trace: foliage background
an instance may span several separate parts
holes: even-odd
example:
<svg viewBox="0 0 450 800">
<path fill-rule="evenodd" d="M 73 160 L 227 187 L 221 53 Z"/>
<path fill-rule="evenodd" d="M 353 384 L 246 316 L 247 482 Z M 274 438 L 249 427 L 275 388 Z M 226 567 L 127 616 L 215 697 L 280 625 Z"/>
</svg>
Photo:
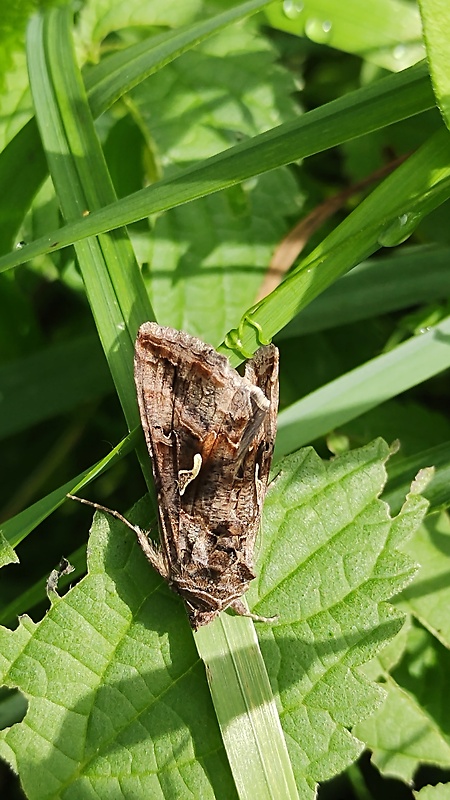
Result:
<svg viewBox="0 0 450 800">
<path fill-rule="evenodd" d="M 206 159 L 282 125 L 293 125 L 293 156 L 274 154 L 277 140 L 268 138 L 266 150 L 245 151 L 232 174 L 213 160 L 210 173 L 195 173 L 168 201 L 155 193 L 142 214 L 138 199 L 123 207 L 133 250 L 118 235 L 99 241 L 102 254 L 113 263 L 111 283 L 125 276 L 118 298 L 127 324 L 150 316 L 147 296 L 159 322 L 188 330 L 217 346 L 253 304 L 279 240 L 308 212 L 397 157 L 413 155 L 363 203 L 367 188 L 356 192 L 308 238 L 298 266 L 285 286 L 243 323 L 244 350 L 257 346 L 257 321 L 266 337 L 275 336 L 282 357 L 279 457 L 311 441 L 322 457 L 366 444 L 379 435 L 402 446 L 391 462 L 387 496 L 396 512 L 417 469 L 434 464 L 438 472 L 426 491 L 433 513 L 409 542 L 409 558 L 423 569 L 395 603 L 407 616 L 407 624 L 392 645 L 367 666 L 367 677 L 389 689 L 386 704 L 352 731 L 374 753 L 372 766 L 366 755 L 319 790 L 322 797 L 412 796 L 409 784 L 415 775 L 416 787 L 447 780 L 450 755 L 445 707 L 449 634 L 447 617 L 449 560 L 448 483 L 450 424 L 448 417 L 448 215 L 449 173 L 447 57 L 440 35 L 448 12 L 436 1 L 416 4 L 384 1 L 361 7 L 360 3 L 274 3 L 260 16 L 226 27 L 194 48 L 159 61 L 152 75 L 132 86 L 102 113 L 95 126 L 114 188 L 108 184 L 98 150 L 81 180 L 86 205 L 76 189 L 76 171 L 58 172 L 58 125 L 40 79 L 39 24 L 28 35 L 28 77 L 24 28 L 32 7 L 18 4 L 3 21 L 1 123 L 2 251 L 6 253 L 20 243 L 43 242 L 24 265 L 0 274 L 0 386 L 2 394 L 2 518 L 12 521 L 4 530 L 6 540 L 17 547 L 20 563 L 3 566 L 0 590 L 3 623 L 15 628 L 17 614 L 27 612 L 38 623 L 46 609 L 44 580 L 65 552 L 82 575 L 87 524 L 81 510 L 66 502 L 40 525 L 47 512 L 34 508 L 26 521 L 17 515 L 103 458 L 128 432 L 113 385 L 117 387 L 129 430 L 136 425 L 132 400 L 123 394 L 127 371 L 126 358 L 106 361 L 96 333 L 109 354 L 116 344 L 110 332 L 120 325 L 106 281 L 83 274 L 92 313 L 78 266 L 89 257 L 86 241 L 50 254 L 54 230 L 89 213 L 92 234 L 120 224 L 111 214 L 95 229 L 97 208 L 165 180 L 176 182 L 180 170 L 201 167 Z M 90 90 L 106 57 L 231 9 L 231 3 L 89 3 L 78 8 L 73 31 L 76 55 Z M 138 460 L 117 458 L 96 482 L 90 496 L 115 508 L 128 508 L 146 491 Z M 75 166 L 91 130 L 84 117 L 74 120 L 73 130 L 62 115 Z M 47 168 L 33 137 L 27 151 L 25 126 L 36 111 L 53 178 L 36 189 Z M 5 727 L 24 714 L 21 695 L 4 693 L 2 710 Z M 309 112 L 322 107 L 328 114 L 307 132 L 295 127 Z M 52 66 L 55 94 L 70 97 L 62 73 Z M 417 75 L 417 89 L 409 94 L 403 73 Z M 13 267 L 28 251 L 21 245 L 4 268 Z M 224 191 L 210 195 L 210 174 L 224 187 Z M 210 771 L 228 776 L 222 755 Z M 343 278 L 335 279 L 374 252 L 374 256 Z M 108 298 L 102 319 L 96 296 Z M 4 771 L 5 792 L 17 791 Z M 307 141 L 304 160 L 299 152 L 302 134 Z M 52 41 L 51 21 L 41 41 Z M 413 67 L 427 53 L 428 67 Z M 350 91 L 362 91 L 359 108 Z M 133 272 L 134 252 L 143 272 Z M 436 787 L 435 797 L 445 797 L 446 787 Z M 338 97 L 349 106 L 327 106 Z M 346 765 L 338 760 L 330 777 Z M 59 56 L 48 49 L 48 64 Z M 380 107 L 372 104 L 378 90 Z"/>
</svg>

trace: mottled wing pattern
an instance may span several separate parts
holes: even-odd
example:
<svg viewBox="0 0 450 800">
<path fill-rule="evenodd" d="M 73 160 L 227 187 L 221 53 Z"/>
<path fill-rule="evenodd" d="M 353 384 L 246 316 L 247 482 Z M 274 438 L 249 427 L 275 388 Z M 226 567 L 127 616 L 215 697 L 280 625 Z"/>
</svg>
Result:
<svg viewBox="0 0 450 800">
<path fill-rule="evenodd" d="M 204 624 L 242 595 L 253 576 L 253 550 L 270 466 L 276 423 L 278 372 L 278 350 L 273 346 L 263 347 L 247 365 L 244 378 L 230 366 L 228 359 L 200 340 L 185 333 L 146 322 L 138 333 L 135 355 L 135 377 L 141 418 L 152 462 L 159 503 L 163 576 L 185 599 L 193 628 Z"/>
</svg>

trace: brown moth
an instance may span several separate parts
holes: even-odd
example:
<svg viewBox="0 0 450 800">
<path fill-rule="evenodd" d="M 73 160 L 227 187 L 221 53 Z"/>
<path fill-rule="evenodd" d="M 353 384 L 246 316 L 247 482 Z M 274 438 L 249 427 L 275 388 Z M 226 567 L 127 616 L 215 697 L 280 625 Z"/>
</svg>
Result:
<svg viewBox="0 0 450 800">
<path fill-rule="evenodd" d="M 160 545 L 156 546 L 140 528 L 131 525 L 148 560 L 174 591 L 183 598 L 193 630 L 212 621 L 222 610 L 230 607 L 237 613 L 262 621 L 269 620 L 249 613 L 240 599 L 254 577 L 253 556 L 268 479 L 275 438 L 278 400 L 278 350 L 274 345 L 262 346 L 246 365 L 243 377 L 230 366 L 228 359 L 200 340 L 183 332 L 148 321 L 139 329 L 135 349 L 135 381 L 142 425 L 152 462 L 159 507 Z"/>
</svg>

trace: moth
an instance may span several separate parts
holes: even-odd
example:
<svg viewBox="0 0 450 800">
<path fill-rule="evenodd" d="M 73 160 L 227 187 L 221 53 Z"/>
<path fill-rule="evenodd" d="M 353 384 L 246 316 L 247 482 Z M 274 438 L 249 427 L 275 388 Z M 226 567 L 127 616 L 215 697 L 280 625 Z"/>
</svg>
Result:
<svg viewBox="0 0 450 800">
<path fill-rule="evenodd" d="M 231 608 L 237 613 L 261 621 L 270 619 L 248 613 L 241 599 L 255 575 L 253 560 L 274 445 L 278 400 L 278 349 L 273 345 L 262 346 L 246 364 L 243 377 L 231 367 L 227 358 L 199 339 L 180 331 L 148 321 L 140 327 L 136 340 L 134 368 L 136 389 L 141 421 L 152 462 L 159 509 L 160 545 L 153 544 L 146 532 L 124 520 L 117 512 L 112 512 L 132 527 L 149 562 L 175 592 L 183 598 L 191 626 L 195 630 L 211 621 L 224 609 Z"/>
</svg>

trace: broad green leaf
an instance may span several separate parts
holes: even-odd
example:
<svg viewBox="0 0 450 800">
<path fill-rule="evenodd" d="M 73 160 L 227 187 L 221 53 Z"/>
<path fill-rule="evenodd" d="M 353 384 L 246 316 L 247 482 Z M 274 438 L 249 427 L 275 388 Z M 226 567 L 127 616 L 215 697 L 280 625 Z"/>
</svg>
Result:
<svg viewBox="0 0 450 800">
<path fill-rule="evenodd" d="M 222 27 L 258 10 L 268 1 L 251 0 L 212 18 L 198 22 L 187 28 L 139 42 L 95 65 L 87 74 L 86 83 L 94 116 L 98 116 L 132 87 L 162 66 Z M 0 235 L 0 251 L 11 248 L 11 242 L 39 186 L 45 177 L 47 167 L 35 120 L 31 119 L 22 129 L 24 120 L 18 109 L 15 124 L 20 130 L 0 155 L 0 210 L 3 223 Z M 95 26 L 94 36 L 101 36 L 103 24 L 110 25 L 114 16 L 111 12 L 105 16 L 103 4 L 96 7 L 101 19 L 97 20 L 90 2 L 80 14 L 80 35 L 83 42 L 91 25 Z M 21 81 L 28 81 L 25 62 L 21 53 Z M 155 23 L 163 21 L 153 3 L 151 11 Z M 177 4 L 178 25 L 184 21 L 183 9 Z M 8 134 L 11 138 L 11 122 L 2 108 L 8 123 Z M 122 7 L 122 12 L 126 11 L 126 21 L 131 10 L 127 5 Z M 3 97 L 9 101 L 14 92 L 9 91 Z M 25 118 L 30 117 L 31 109 L 27 104 Z M 21 82 L 19 98 L 23 102 L 23 88 Z M 93 46 L 89 41 L 89 52 Z M 93 57 L 90 51 L 86 57 Z"/>
<path fill-rule="evenodd" d="M 414 796 L 415 800 L 450 800 L 450 784 L 437 783 L 439 784 L 426 786 L 419 790 L 414 792 Z"/>
<path fill-rule="evenodd" d="M 159 168 L 165 176 L 179 172 L 179 167 L 189 165 L 214 155 L 233 145 L 298 117 L 299 111 L 292 97 L 296 87 L 292 74 L 277 62 L 278 52 L 269 40 L 259 35 L 255 22 L 251 19 L 222 31 L 172 62 L 130 92 L 141 123 L 145 125 L 154 143 Z M 219 68 L 221 80 L 216 81 Z M 265 80 L 269 73 L 270 81 Z"/>
<path fill-rule="evenodd" d="M 1 733 L 0 750 L 19 773 L 22 784 L 29 800 L 53 797 L 68 798 L 111 797 L 117 792 L 136 798 L 200 797 L 205 798 L 234 798 L 235 793 L 206 682 L 204 667 L 197 654 L 187 619 L 178 600 L 149 567 L 131 532 L 98 516 L 93 526 L 88 553 L 89 575 L 62 598 L 54 597 L 50 610 L 39 624 L 23 616 L 16 631 L 2 630 L 0 636 L 0 661 L 3 684 L 18 685 L 30 703 L 24 721 Z M 142 520 L 149 516 L 148 506 L 142 507 Z"/>
<path fill-rule="evenodd" d="M 355 735 L 364 740 L 373 753 L 373 761 L 383 774 L 397 777 L 409 783 L 420 764 L 437 765 L 445 769 L 450 768 L 450 737 L 446 700 L 449 690 L 449 652 L 427 632 L 420 628 L 412 628 L 408 638 L 408 646 L 404 657 L 391 676 L 385 675 L 387 694 L 386 701 L 373 717 L 358 724 L 354 730 Z"/>
<path fill-rule="evenodd" d="M 248 0 L 228 8 L 225 3 L 225 12 L 199 19 L 185 28 L 182 24 L 187 21 L 182 13 L 188 6 L 177 6 L 178 18 L 175 22 L 175 30 L 157 35 L 152 35 L 142 41 L 126 46 L 128 42 L 127 30 L 119 32 L 120 45 L 117 52 L 103 59 L 88 70 L 86 76 L 86 87 L 93 116 L 98 116 L 128 91 L 190 49 L 222 29 L 258 12 L 267 4 L 270 0 Z M 150 29 L 159 22 L 154 4 L 152 9 L 153 19 Z M 96 29 L 94 36 L 103 35 L 99 25 Z M 109 14 L 105 24 L 110 24 L 113 14 Z M 82 35 L 86 33 L 81 25 Z M 82 11 L 79 18 L 83 22 Z"/>
<path fill-rule="evenodd" d="M 152 303 L 159 322 L 187 330 L 217 345 L 249 305 L 253 303 L 272 251 L 286 230 L 286 217 L 294 212 L 297 190 L 289 172 L 283 169 L 222 193 L 170 211 L 158 218 L 145 252 L 140 251 L 140 257 L 148 266 L 144 274 Z M 247 24 L 224 31 L 191 54 L 187 54 L 152 77 L 150 95 L 146 82 L 132 92 L 135 107 L 155 146 L 159 174 L 171 175 L 176 168 L 214 154 L 234 143 L 296 116 L 291 98 L 294 88 L 291 76 L 275 64 L 275 50 L 260 37 L 255 37 L 255 26 Z M 270 92 L 265 87 L 265 74 L 271 73 Z M 221 74 L 220 87 L 215 78 L 219 67 Z M 274 207 L 273 196 L 281 198 Z M 196 136 L 190 134 L 194 125 Z"/>
<path fill-rule="evenodd" d="M 362 670 L 365 675 L 372 680 L 383 683 L 386 674 L 391 672 L 394 667 L 399 663 L 404 654 L 408 644 L 408 638 L 412 623 L 411 616 L 407 615 L 406 616 L 403 626 L 396 636 L 385 646 L 377 656 L 363 666 Z"/>
<path fill-rule="evenodd" d="M 410 581 L 415 571 L 412 562 L 397 549 L 403 538 L 409 536 L 421 522 L 427 505 L 415 492 L 409 495 L 399 516 L 391 519 L 386 505 L 378 499 L 386 478 L 383 463 L 390 453 L 387 445 L 379 441 L 329 462 L 322 462 L 310 447 L 277 464 L 275 479 L 266 497 L 258 577 L 249 592 L 250 606 L 260 614 L 279 614 L 279 625 L 257 628 L 271 683 L 279 691 L 280 715 L 301 796 L 306 798 L 315 781 L 325 780 L 346 767 L 361 752 L 362 746 L 346 729 L 372 713 L 383 698 L 382 689 L 369 682 L 358 667 L 374 656 L 398 631 L 402 623 L 397 611 L 383 602 Z"/>
<path fill-rule="evenodd" d="M 298 191 L 289 170 L 281 169 L 218 194 L 167 212 L 158 218 L 145 252 L 139 254 L 148 267 L 144 273 L 152 304 L 159 322 L 187 330 L 218 346 L 234 323 L 254 301 L 267 264 L 275 247 L 286 231 L 286 218 L 300 209 Z M 178 168 L 215 154 L 235 143 L 297 116 L 291 97 L 295 88 L 290 74 L 275 63 L 276 51 L 261 37 L 256 37 L 254 25 L 247 23 L 224 31 L 151 78 L 151 95 L 146 82 L 132 92 L 136 109 L 155 146 L 159 174 L 170 175 Z M 271 78 L 269 91 L 265 77 L 270 71 Z M 215 80 L 218 68 L 221 74 L 220 86 Z M 195 127 L 195 138 L 190 134 Z"/>
<path fill-rule="evenodd" d="M 444 441 L 439 445 L 423 450 L 418 450 L 406 458 L 396 460 L 389 468 L 389 483 L 387 488 L 386 497 L 393 510 L 399 509 L 408 486 L 418 471 L 424 467 L 433 467 L 434 474 L 424 491 L 424 495 L 429 500 L 432 511 L 448 508 L 449 502 L 450 460 L 450 441 Z"/>
<path fill-rule="evenodd" d="M 11 141 L 29 119 L 32 114 L 32 105 L 29 90 L 29 78 L 27 72 L 27 65 L 23 49 L 23 29 L 15 31 L 16 41 L 11 38 L 7 45 L 3 43 L 0 49 L 1 77 L 0 110 L 1 114 L 0 135 L 0 150 L 3 150 L 7 143 Z M 23 27 L 26 21 L 25 15 L 21 21 Z"/>
<path fill-rule="evenodd" d="M 242 185 L 218 194 L 172 210 L 161 216 L 156 223 L 152 239 L 148 241 L 147 252 L 140 254 L 148 265 L 144 275 L 150 298 L 159 322 L 187 331 L 217 346 L 255 299 L 271 254 L 286 230 L 286 219 L 295 202 L 291 200 L 295 193 L 290 174 L 283 169 L 257 178 L 246 187 Z M 280 202 L 273 206 L 273 196 L 280 197 Z"/>
<path fill-rule="evenodd" d="M 413 535 L 408 546 L 408 552 L 421 566 L 420 571 L 410 586 L 404 589 L 396 605 L 403 610 L 408 611 L 416 617 L 444 647 L 450 648 L 450 623 L 448 610 L 450 606 L 450 585 L 449 581 L 450 567 L 450 522 L 447 513 L 443 512 L 438 515 L 431 515 Z"/>
<path fill-rule="evenodd" d="M 450 421 L 447 416 L 427 407 L 423 404 L 400 395 L 397 399 L 388 401 L 337 429 L 340 433 L 348 436 L 353 446 L 359 445 L 377 432 L 387 441 L 392 442 L 398 440 L 400 444 L 399 452 L 388 466 L 389 479 L 396 477 L 396 484 L 399 488 L 398 501 L 393 501 L 391 493 L 393 486 L 390 481 L 388 488 L 390 507 L 398 512 L 409 485 L 417 473 L 424 466 L 446 466 L 442 451 L 438 462 L 436 462 L 436 449 L 450 439 Z M 435 475 L 426 490 L 427 499 L 431 502 L 430 488 L 436 477 Z M 414 456 L 414 461 L 409 464 L 407 472 L 401 465 L 405 467 L 408 456 Z M 447 447 L 447 459 L 450 454 Z"/>
<path fill-rule="evenodd" d="M 450 744 L 436 727 L 424 709 L 406 692 L 389 680 L 385 685 L 387 696 L 385 703 L 373 717 L 357 725 L 353 730 L 354 734 L 364 741 L 369 749 L 373 751 L 372 760 L 382 774 L 399 778 L 407 783 L 411 782 L 416 771 L 420 764 L 438 765 L 447 770 L 450 765 Z"/>
<path fill-rule="evenodd" d="M 121 0 L 107 5 L 108 13 L 105 14 L 105 4 L 100 0 L 92 0 L 81 9 L 77 27 L 80 40 L 88 50 L 94 42 L 99 42 L 109 34 L 128 27 L 132 19 L 132 24 L 141 28 L 150 27 L 159 27 L 163 30 L 167 28 L 179 27 L 190 23 L 204 11 L 204 0 L 186 0 L 181 5 L 175 0 L 167 0 L 163 5 L 157 0 L 147 0 L 146 4 L 137 0 Z"/>
<path fill-rule="evenodd" d="M 108 797 L 121 786 L 123 792 L 141 797 L 234 797 L 234 789 L 209 693 L 204 668 L 195 651 L 183 605 L 149 567 L 131 532 L 101 515 L 96 515 L 88 549 L 88 574 L 62 598 L 54 597 L 50 610 L 38 624 L 23 616 L 16 631 L 0 631 L 0 661 L 5 685 L 19 688 L 30 704 L 25 719 L 0 735 L 0 752 L 18 770 L 28 797 Z M 259 612 L 280 615 L 273 625 L 256 625 L 272 687 L 276 691 L 287 748 L 293 763 L 299 798 L 313 798 L 315 782 L 333 776 L 358 756 L 363 745 L 347 729 L 372 713 L 382 701 L 383 691 L 358 668 L 382 649 L 402 627 L 402 615 L 384 602 L 410 580 L 415 566 L 396 549 L 420 522 L 427 504 L 416 493 L 409 496 L 399 517 L 391 519 L 386 505 L 377 499 L 386 478 L 383 463 L 390 453 L 386 444 L 379 442 L 330 462 L 322 462 L 309 448 L 285 460 L 267 496 L 257 579 L 249 592 L 250 605 Z M 234 726 L 235 690 L 231 683 L 216 709 L 220 723 Z M 233 653 L 235 659 L 251 666 L 255 656 L 256 639 L 247 654 L 246 637 Z M 223 657 L 207 662 L 209 681 L 213 683 L 223 674 Z M 263 694 L 242 712 L 250 725 L 260 715 Z M 149 519 L 148 505 L 142 503 L 131 518 L 138 523 Z M 250 621 L 225 615 L 231 632 Z"/>
</svg>

